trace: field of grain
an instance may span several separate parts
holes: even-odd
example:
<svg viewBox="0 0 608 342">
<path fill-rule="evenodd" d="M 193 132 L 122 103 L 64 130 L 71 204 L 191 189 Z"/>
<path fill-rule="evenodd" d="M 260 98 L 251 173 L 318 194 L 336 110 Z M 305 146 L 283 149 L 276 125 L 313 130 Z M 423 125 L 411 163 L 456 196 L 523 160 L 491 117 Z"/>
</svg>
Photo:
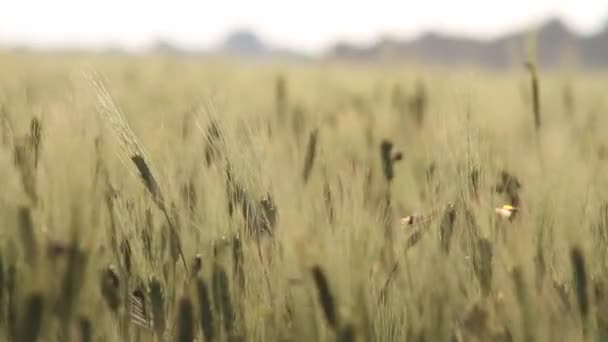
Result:
<svg viewBox="0 0 608 342">
<path fill-rule="evenodd" d="M 607 74 L 575 70 L 537 71 L 538 95 L 535 99 L 530 70 L 493 71 L 336 63 L 301 65 L 148 57 L 34 55 L 6 53 L 0 55 L 0 332 L 3 340 L 38 341 L 600 341 L 608 339 L 608 129 Z M 498 217 L 494 210 L 508 203 L 521 209 L 509 220 Z"/>
</svg>

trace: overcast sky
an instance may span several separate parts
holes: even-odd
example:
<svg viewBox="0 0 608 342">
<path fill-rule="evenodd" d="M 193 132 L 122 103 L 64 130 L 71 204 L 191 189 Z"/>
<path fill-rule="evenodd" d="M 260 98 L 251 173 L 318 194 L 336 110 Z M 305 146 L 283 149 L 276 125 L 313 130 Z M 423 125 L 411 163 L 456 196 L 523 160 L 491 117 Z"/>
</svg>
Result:
<svg viewBox="0 0 608 342">
<path fill-rule="evenodd" d="M 89 46 L 114 43 L 133 48 L 144 47 L 160 36 L 189 47 L 206 48 L 215 46 L 231 31 L 238 28 L 248 28 L 254 30 L 270 43 L 312 52 L 319 52 L 338 38 L 363 43 L 384 34 L 411 37 L 430 29 L 485 38 L 535 23 L 554 15 L 560 16 L 574 29 L 582 33 L 592 32 L 608 21 L 608 0 L 521 0 L 501 1 L 479 0 L 415 0 L 308 0 L 299 2 L 284 0 L 213 0 L 175 0 L 171 1 L 147 0 L 2 0 L 0 7 L 0 44 L 34 44 L 48 46 L 84 45 Z"/>
</svg>

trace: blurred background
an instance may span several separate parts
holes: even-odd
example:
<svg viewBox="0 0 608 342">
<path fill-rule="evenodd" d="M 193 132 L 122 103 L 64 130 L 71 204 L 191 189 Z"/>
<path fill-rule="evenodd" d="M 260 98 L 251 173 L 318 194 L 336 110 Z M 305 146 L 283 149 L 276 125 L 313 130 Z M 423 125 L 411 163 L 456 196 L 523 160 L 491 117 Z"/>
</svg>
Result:
<svg viewBox="0 0 608 342">
<path fill-rule="evenodd" d="M 608 2 L 591 0 L 544 0 L 503 2 L 475 0 L 452 2 L 433 0 L 413 2 L 383 0 L 354 2 L 345 0 L 331 1 L 312 0 L 304 2 L 265 0 L 250 2 L 229 0 L 213 2 L 197 1 L 124 1 L 114 0 L 94 1 L 57 0 L 47 2 L 26 0 L 6 2 L 0 12 L 0 49 L 24 51 L 32 50 L 56 53 L 75 53 L 90 52 L 120 54 L 164 53 L 187 56 L 227 56 L 260 60 L 276 59 L 309 62 L 332 59 L 343 59 L 367 62 L 410 62 L 453 66 L 458 65 L 503 68 L 520 64 L 526 49 L 526 36 L 536 39 L 538 65 L 542 67 L 573 65 L 593 68 L 608 66 Z"/>
</svg>

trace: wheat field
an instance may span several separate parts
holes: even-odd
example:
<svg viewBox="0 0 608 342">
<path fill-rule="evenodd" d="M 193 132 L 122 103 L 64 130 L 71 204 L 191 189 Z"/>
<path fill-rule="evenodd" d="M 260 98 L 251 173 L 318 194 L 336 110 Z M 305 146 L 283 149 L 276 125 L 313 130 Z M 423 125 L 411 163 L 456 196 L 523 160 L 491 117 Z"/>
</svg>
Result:
<svg viewBox="0 0 608 342">
<path fill-rule="evenodd" d="M 577 70 L 537 70 L 538 97 L 534 95 L 530 71 L 524 67 L 506 71 L 434 68 L 411 65 L 366 65 L 332 62 L 315 64 L 261 63 L 159 56 L 88 56 L 3 53 L 0 57 L 0 225 L 0 333 L 6 341 L 598 341 L 608 340 L 608 147 L 607 74 Z M 508 221 L 496 215 L 494 209 L 508 203 L 520 209 Z"/>
</svg>

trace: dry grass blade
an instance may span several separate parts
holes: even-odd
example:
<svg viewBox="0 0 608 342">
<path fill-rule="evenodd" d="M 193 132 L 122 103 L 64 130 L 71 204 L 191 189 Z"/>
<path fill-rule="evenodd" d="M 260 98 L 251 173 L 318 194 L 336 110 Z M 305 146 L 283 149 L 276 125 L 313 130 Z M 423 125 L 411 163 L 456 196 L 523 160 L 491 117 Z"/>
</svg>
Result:
<svg viewBox="0 0 608 342">
<path fill-rule="evenodd" d="M 221 157 L 224 145 L 223 135 L 217 122 L 214 120 L 210 122 L 205 135 L 206 139 L 205 154 L 205 159 L 207 167 L 211 166 L 213 163 Z"/>
<path fill-rule="evenodd" d="M 93 326 L 90 320 L 86 317 L 83 316 L 79 318 L 78 323 L 79 330 L 80 334 L 80 341 L 85 342 L 91 342 L 93 339 Z"/>
<path fill-rule="evenodd" d="M 424 116 L 425 116 L 428 99 L 427 98 L 427 93 L 425 85 L 422 80 L 418 80 L 416 84 L 415 93 L 411 98 L 409 102 L 410 109 L 414 116 L 416 122 L 420 127 L 424 122 Z"/>
<path fill-rule="evenodd" d="M 31 145 L 33 150 L 34 158 L 34 168 L 37 168 L 40 155 L 41 145 L 42 147 L 42 124 L 38 118 L 32 118 L 30 125 L 30 133 Z"/>
<path fill-rule="evenodd" d="M 126 274 L 131 274 L 131 258 L 132 252 L 129 241 L 127 238 L 123 239 L 120 245 L 120 251 L 122 256 L 121 260 L 122 260 L 124 270 L 128 273 Z"/>
<path fill-rule="evenodd" d="M 241 241 L 239 237 L 234 237 L 232 242 L 233 262 L 233 269 L 234 277 L 240 289 L 243 290 L 245 289 L 245 277 L 244 262 L 243 247 Z"/>
<path fill-rule="evenodd" d="M 169 249 L 172 260 L 175 264 L 177 262 L 181 254 L 181 247 L 180 249 L 181 244 L 178 233 L 171 233 L 169 237 Z M 178 210 L 173 210 L 173 214 L 172 217 L 179 217 L 177 211 Z M 179 227 L 179 222 L 176 218 L 176 223 L 175 227 Z M 174 230 L 170 228 L 164 228 L 170 232 L 173 232 Z"/>
<path fill-rule="evenodd" d="M 266 194 L 258 203 L 256 210 L 257 213 L 255 221 L 256 223 L 255 231 L 260 233 L 264 233 L 272 237 L 274 235 L 273 231 L 276 225 L 278 218 L 278 209 L 275 202 L 273 198 L 270 194 Z"/>
<path fill-rule="evenodd" d="M 200 322 L 202 331 L 206 341 L 213 341 L 215 333 L 214 326 L 214 321 L 209 293 L 206 283 L 201 279 L 197 279 L 197 289 L 199 302 L 200 318 Z"/>
<path fill-rule="evenodd" d="M 371 314 L 370 310 L 370 306 L 368 302 L 368 297 L 366 289 L 362 285 L 358 291 L 359 293 L 358 298 L 358 302 L 360 321 L 360 329 L 363 342 L 372 340 L 373 328 L 373 323 Z"/>
<path fill-rule="evenodd" d="M 335 215 L 334 202 L 333 200 L 331 188 L 328 181 L 326 180 L 325 179 L 323 187 L 323 191 L 325 206 L 327 213 L 328 220 L 331 225 L 335 224 Z"/>
<path fill-rule="evenodd" d="M 334 298 L 330 290 L 328 282 L 324 272 L 323 271 L 320 266 L 317 265 L 312 268 L 312 273 L 315 284 L 317 288 L 319 301 L 323 309 L 324 314 L 327 321 L 330 327 L 334 329 L 338 329 L 339 325 L 339 319 L 337 309 L 335 303 Z"/>
<path fill-rule="evenodd" d="M 491 242 L 485 238 L 479 238 L 476 242 L 474 253 L 473 264 L 474 270 L 479 282 L 484 296 L 487 296 L 491 290 L 493 269 L 492 270 L 493 254 L 493 248 Z"/>
<path fill-rule="evenodd" d="M 587 318 L 589 311 L 588 285 L 587 274 L 585 266 L 585 262 L 584 257 L 582 251 L 579 247 L 573 247 L 570 252 L 570 256 L 572 264 L 574 284 L 575 284 L 576 295 L 580 313 L 583 319 Z"/>
<path fill-rule="evenodd" d="M 21 207 L 18 211 L 18 218 L 19 230 L 22 243 L 24 249 L 26 254 L 26 261 L 31 265 L 35 265 L 38 258 L 38 248 L 35 235 L 35 230 L 30 208 L 26 207 Z"/>
<path fill-rule="evenodd" d="M 176 340 L 178 342 L 192 342 L 194 339 L 194 327 L 193 308 L 191 303 L 188 298 L 183 298 L 179 301 L 178 326 L 178 334 Z"/>
<path fill-rule="evenodd" d="M 14 145 L 14 162 L 20 173 L 23 187 L 25 192 L 34 205 L 38 202 L 37 186 L 36 179 L 36 170 L 34 164 L 34 157 L 29 137 L 21 137 L 15 138 Z"/>
<path fill-rule="evenodd" d="M 443 216 L 442 220 L 440 224 L 440 235 L 441 245 L 445 253 L 448 253 L 450 249 L 450 242 L 453 234 L 456 215 L 455 209 L 452 205 L 448 205 L 448 206 Z"/>
<path fill-rule="evenodd" d="M 227 210 L 230 217 L 232 217 L 237 205 L 241 199 L 241 194 L 243 191 L 239 184 L 235 180 L 231 169 L 228 164 L 225 169 L 226 178 L 225 187 L 227 203 Z"/>
<path fill-rule="evenodd" d="M 20 332 L 20 337 L 19 341 L 26 342 L 36 342 L 41 334 L 42 324 L 44 309 L 44 299 L 42 294 L 34 294 L 29 296 L 26 302 L 25 309 L 25 313 L 23 317 Z"/>
<path fill-rule="evenodd" d="M 154 256 L 155 256 L 155 252 L 153 248 L 153 238 L 152 238 L 154 230 L 154 224 L 151 211 L 147 208 L 145 218 L 146 218 L 144 226 L 140 233 L 143 245 L 143 249 L 145 257 L 149 262 L 153 262 Z"/>
<path fill-rule="evenodd" d="M 150 289 L 150 295 L 152 310 L 152 315 L 154 328 L 158 336 L 162 336 L 165 330 L 164 298 L 161 285 L 159 281 L 154 278 L 150 283 L 149 287 Z"/>
<path fill-rule="evenodd" d="M 74 238 L 69 249 L 67 265 L 60 289 L 60 296 L 57 305 L 57 310 L 62 318 L 67 321 L 71 316 L 78 300 L 84 281 L 88 258 L 86 253 L 78 248 L 77 242 L 77 238 Z"/>
<path fill-rule="evenodd" d="M 318 129 L 314 129 L 310 134 L 307 150 L 306 157 L 303 170 L 303 178 L 305 185 L 308 181 L 314 164 L 316 153 L 316 149 L 318 138 L 318 133 L 319 133 Z"/>
<path fill-rule="evenodd" d="M 523 271 L 521 266 L 516 266 L 512 271 L 512 278 L 515 290 L 515 294 L 517 298 L 518 302 L 520 306 L 522 326 L 525 341 L 530 342 L 534 340 L 531 324 L 532 324 L 531 315 L 530 311 L 528 294 Z"/>
<path fill-rule="evenodd" d="M 302 106 L 298 105 L 293 109 L 291 117 L 291 127 L 299 146 L 302 139 L 302 137 L 306 128 L 307 116 L 305 110 Z"/>
<path fill-rule="evenodd" d="M 280 74 L 276 79 L 275 96 L 277 116 L 277 120 L 282 124 L 285 120 L 287 109 L 288 104 L 287 95 L 287 86 L 286 79 L 284 75 Z"/>
<path fill-rule="evenodd" d="M 154 178 L 150 169 L 144 159 L 141 155 L 132 155 L 130 158 L 135 165 L 138 170 L 143 182 L 150 193 L 154 202 L 158 204 L 162 208 L 165 202 L 162 193 L 158 184 Z"/>
<path fill-rule="evenodd" d="M 16 286 L 17 274 L 17 270 L 15 266 L 11 264 L 7 270 L 6 280 L 8 296 L 7 321 L 9 329 L 9 334 L 12 339 L 16 339 L 18 334 L 17 309 L 17 290 Z"/>
<path fill-rule="evenodd" d="M 462 209 L 466 228 L 466 232 L 467 232 L 470 238 L 475 239 L 479 238 L 480 234 L 480 228 L 478 224 L 474 214 L 470 207 L 469 207 L 465 204 Z"/>
<path fill-rule="evenodd" d="M 129 159 L 134 163 L 149 194 L 154 202 L 163 213 L 174 237 L 178 242 L 178 250 L 187 273 L 187 266 L 176 229 L 168 212 L 161 189 L 153 174 L 151 164 L 148 162 L 144 152 L 138 143 L 134 134 L 122 112 L 115 104 L 100 78 L 96 75 L 89 78 L 96 91 L 97 97 L 98 110 L 110 125 L 118 138 L 123 152 L 127 154 Z"/>
<path fill-rule="evenodd" d="M 120 279 L 118 274 L 116 270 L 111 266 L 104 270 L 101 276 L 101 292 L 104 299 L 106 303 L 113 312 L 117 312 L 121 302 L 120 293 Z"/>
<path fill-rule="evenodd" d="M 547 264 L 545 256 L 545 252 L 543 247 L 542 238 L 542 233 L 536 244 L 536 250 L 534 260 L 537 290 L 541 291 L 543 282 L 547 273 Z"/>
<path fill-rule="evenodd" d="M 213 294 L 215 306 L 217 308 L 221 315 L 225 331 L 228 335 L 232 335 L 235 318 L 235 314 L 230 294 L 228 277 L 223 267 L 216 263 L 213 268 L 213 275 L 212 279 L 213 283 Z"/>
<path fill-rule="evenodd" d="M 479 191 L 480 175 L 480 171 L 478 168 L 474 168 L 470 173 L 470 189 L 473 199 L 478 200 L 479 198 Z"/>
<path fill-rule="evenodd" d="M 394 176 L 393 164 L 393 160 L 391 156 L 392 151 L 393 147 L 393 143 L 387 140 L 383 140 L 380 146 L 381 159 L 383 171 L 385 178 L 388 182 L 391 182 Z"/>
<path fill-rule="evenodd" d="M 515 293 L 519 302 L 523 307 L 527 301 L 527 295 L 523 272 L 521 266 L 517 266 L 512 270 L 512 274 L 511 274 L 515 289 Z"/>
<path fill-rule="evenodd" d="M 537 69 L 535 62 L 527 62 L 526 67 L 530 72 L 532 92 L 533 110 L 535 129 L 538 131 L 541 127 L 540 99 L 539 90 L 539 83 Z"/>
<path fill-rule="evenodd" d="M 12 121 L 9 115 L 8 111 L 3 104 L 0 108 L 0 134 L 2 134 L 2 138 L 1 142 L 4 147 L 9 147 L 14 138 L 14 133 Z"/>
<path fill-rule="evenodd" d="M 393 266 L 388 275 L 386 280 L 379 293 L 378 300 L 379 303 L 386 303 L 387 296 L 388 294 L 388 290 L 391 283 L 397 273 L 399 269 L 400 265 L 399 261 L 396 261 Z M 419 231 L 417 232 L 416 233 L 416 241 L 418 241 L 421 235 Z M 414 236 L 413 233 L 411 237 Z"/>
</svg>

